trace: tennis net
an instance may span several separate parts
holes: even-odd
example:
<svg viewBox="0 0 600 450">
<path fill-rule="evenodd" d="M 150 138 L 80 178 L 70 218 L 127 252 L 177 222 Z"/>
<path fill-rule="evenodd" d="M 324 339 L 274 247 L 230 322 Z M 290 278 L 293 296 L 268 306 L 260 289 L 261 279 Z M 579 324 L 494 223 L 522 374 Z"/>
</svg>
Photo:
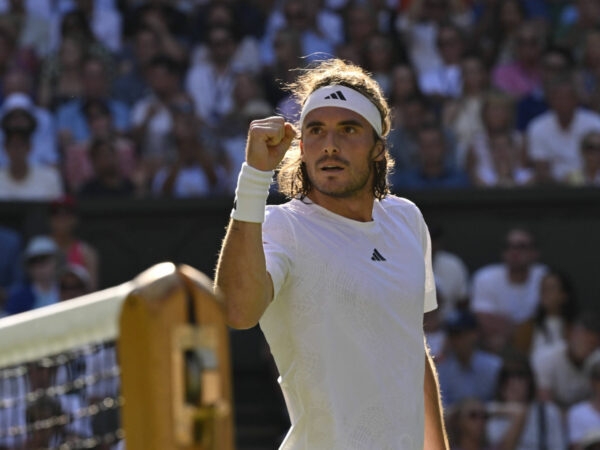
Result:
<svg viewBox="0 0 600 450">
<path fill-rule="evenodd" d="M 55 305 L 0 319 L 0 450 L 74 449 L 121 450 L 126 437 L 128 450 L 234 450 L 231 375 L 228 334 L 221 301 L 213 292 L 211 279 L 190 267 L 163 263 L 147 269 L 131 281 L 118 286 Z"/>
<path fill-rule="evenodd" d="M 62 450 L 75 449 L 116 450 L 124 435 L 120 420 L 120 411 L 123 401 L 120 391 L 120 369 L 117 361 L 116 344 L 119 314 L 123 303 L 134 284 L 128 283 L 52 306 L 0 319 L 0 449 L 58 449 Z"/>
</svg>

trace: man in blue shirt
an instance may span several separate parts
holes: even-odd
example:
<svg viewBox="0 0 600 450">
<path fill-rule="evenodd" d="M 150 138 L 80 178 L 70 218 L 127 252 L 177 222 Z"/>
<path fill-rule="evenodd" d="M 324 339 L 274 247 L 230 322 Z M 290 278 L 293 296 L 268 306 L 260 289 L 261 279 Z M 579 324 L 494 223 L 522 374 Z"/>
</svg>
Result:
<svg viewBox="0 0 600 450">
<path fill-rule="evenodd" d="M 437 365 L 442 400 L 445 408 L 454 405 L 462 399 L 468 397 L 474 397 L 484 401 L 491 401 L 495 395 L 497 377 L 502 364 L 502 359 L 497 355 L 478 349 L 478 326 L 475 316 L 466 310 L 460 310 L 452 313 L 446 321 L 445 326 L 447 334 L 447 349 L 439 359 Z"/>
<path fill-rule="evenodd" d="M 470 187 L 470 182 L 468 176 L 462 169 L 456 168 L 446 142 L 442 129 L 434 124 L 425 124 L 417 132 L 417 151 L 418 165 L 392 174 L 390 180 L 394 190 L 405 189 L 460 188 Z"/>
<path fill-rule="evenodd" d="M 98 58 L 88 58 L 83 65 L 83 95 L 59 107 L 56 113 L 56 119 L 60 143 L 63 149 L 67 144 L 84 142 L 89 139 L 91 134 L 84 111 L 84 106 L 88 99 L 105 101 L 110 111 L 114 127 L 117 132 L 124 133 L 130 130 L 130 110 L 126 104 L 109 96 L 109 82 L 104 63 Z"/>
</svg>

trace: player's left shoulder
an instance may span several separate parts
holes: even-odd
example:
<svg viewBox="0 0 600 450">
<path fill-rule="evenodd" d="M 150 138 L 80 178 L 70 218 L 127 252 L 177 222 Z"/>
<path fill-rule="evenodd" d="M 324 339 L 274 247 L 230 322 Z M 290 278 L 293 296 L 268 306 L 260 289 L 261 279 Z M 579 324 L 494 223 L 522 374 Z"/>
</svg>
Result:
<svg viewBox="0 0 600 450">
<path fill-rule="evenodd" d="M 392 215 L 400 215 L 402 216 L 420 219 L 422 215 L 420 210 L 416 204 L 410 200 L 405 198 L 390 194 L 383 199 L 379 200 L 379 204 L 386 213 Z"/>
<path fill-rule="evenodd" d="M 416 208 L 418 209 L 415 203 L 408 199 L 403 197 L 400 197 L 394 194 L 388 194 L 382 199 L 378 202 L 385 208 L 407 208 L 409 209 Z"/>
</svg>

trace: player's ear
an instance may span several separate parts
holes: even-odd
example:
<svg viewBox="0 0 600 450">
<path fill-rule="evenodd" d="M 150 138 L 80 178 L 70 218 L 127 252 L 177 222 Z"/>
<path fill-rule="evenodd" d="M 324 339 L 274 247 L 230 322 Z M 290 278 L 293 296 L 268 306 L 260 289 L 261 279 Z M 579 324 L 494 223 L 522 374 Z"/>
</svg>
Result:
<svg viewBox="0 0 600 450">
<path fill-rule="evenodd" d="M 382 139 L 378 139 L 373 148 L 372 155 L 373 153 L 373 161 L 380 161 L 384 159 L 385 153 L 385 148 L 384 143 Z"/>
<path fill-rule="evenodd" d="M 299 146 L 301 159 L 303 161 L 304 159 L 304 155 L 303 142 L 300 138 L 299 142 Z"/>
</svg>

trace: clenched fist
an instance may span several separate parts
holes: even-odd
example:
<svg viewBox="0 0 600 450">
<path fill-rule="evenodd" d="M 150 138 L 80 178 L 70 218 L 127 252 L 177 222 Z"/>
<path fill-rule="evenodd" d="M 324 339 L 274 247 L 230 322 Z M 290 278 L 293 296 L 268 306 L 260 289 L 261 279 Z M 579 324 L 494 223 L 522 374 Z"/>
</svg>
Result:
<svg viewBox="0 0 600 450">
<path fill-rule="evenodd" d="M 252 121 L 249 127 L 248 136 L 246 147 L 246 160 L 247 164 L 259 170 L 264 171 L 274 170 L 282 160 L 286 152 L 289 148 L 296 134 L 295 128 L 282 117 L 278 116 L 274 116 L 263 119 Z"/>
</svg>

